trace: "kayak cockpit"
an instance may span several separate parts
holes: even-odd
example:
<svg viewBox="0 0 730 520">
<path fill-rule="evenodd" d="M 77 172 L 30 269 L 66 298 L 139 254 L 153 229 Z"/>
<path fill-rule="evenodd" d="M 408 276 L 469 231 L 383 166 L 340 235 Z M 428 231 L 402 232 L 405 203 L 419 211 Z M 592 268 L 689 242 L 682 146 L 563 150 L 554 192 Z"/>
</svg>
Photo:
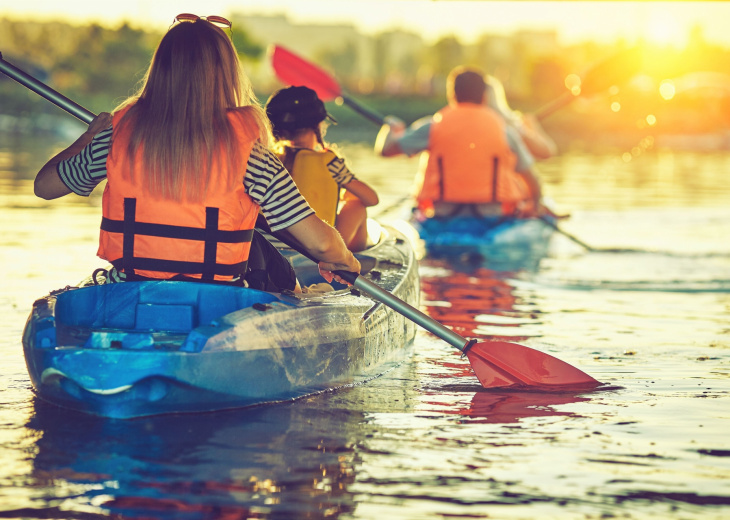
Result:
<svg viewBox="0 0 730 520">
<path fill-rule="evenodd" d="M 201 326 L 215 324 L 221 317 L 240 309 L 266 305 L 276 302 L 284 302 L 274 294 L 240 287 L 180 282 L 161 281 L 157 282 L 132 282 L 85 287 L 81 290 L 68 290 L 56 295 L 53 315 L 55 334 L 44 334 L 45 327 L 37 327 L 36 345 L 42 348 L 52 348 L 58 346 L 81 346 L 85 348 L 119 348 L 137 350 L 180 349 L 186 351 L 185 341 L 191 331 Z"/>
</svg>

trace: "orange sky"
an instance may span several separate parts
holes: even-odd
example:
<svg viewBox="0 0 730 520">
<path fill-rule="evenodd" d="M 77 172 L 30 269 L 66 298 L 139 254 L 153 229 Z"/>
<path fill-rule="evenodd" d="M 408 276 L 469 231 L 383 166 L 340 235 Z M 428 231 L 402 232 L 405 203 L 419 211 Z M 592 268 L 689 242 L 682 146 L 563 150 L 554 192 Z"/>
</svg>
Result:
<svg viewBox="0 0 730 520">
<path fill-rule="evenodd" d="M 594 39 L 608 42 L 620 36 L 632 42 L 641 37 L 656 42 L 681 45 L 686 41 L 689 30 L 695 25 L 701 25 L 708 40 L 730 46 L 730 32 L 726 29 L 730 14 L 730 2 L 666 2 L 652 1 L 634 2 L 612 1 L 512 1 L 506 2 L 441 0 L 205 0 L 128 0 L 124 2 L 105 2 L 97 0 L 24 0 L 19 2 L 4 1 L 0 9 L 0 16 L 50 18 L 86 21 L 90 19 L 107 24 L 117 24 L 124 19 L 135 25 L 147 25 L 163 28 L 169 25 L 174 15 L 180 12 L 192 12 L 197 14 L 264 13 L 286 13 L 292 21 L 324 23 L 330 22 L 351 23 L 364 32 L 374 32 L 391 28 L 411 29 L 429 39 L 454 34 L 467 41 L 482 33 L 510 33 L 520 29 L 557 29 L 563 43 Z"/>
</svg>

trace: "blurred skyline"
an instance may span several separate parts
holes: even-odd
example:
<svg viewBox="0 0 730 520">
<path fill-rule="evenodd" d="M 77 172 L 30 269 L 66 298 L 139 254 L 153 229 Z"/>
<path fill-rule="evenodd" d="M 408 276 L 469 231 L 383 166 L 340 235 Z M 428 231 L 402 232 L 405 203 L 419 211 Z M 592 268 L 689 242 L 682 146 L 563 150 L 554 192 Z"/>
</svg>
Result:
<svg viewBox="0 0 730 520">
<path fill-rule="evenodd" d="M 631 44 L 641 40 L 680 48 L 685 45 L 692 30 L 700 26 L 707 41 L 730 47 L 730 32 L 726 29 L 730 14 L 730 2 L 670 1 L 551 1 L 361 0 L 336 1 L 332 0 L 182 0 L 132 0 L 114 3 L 85 0 L 68 0 L 62 3 L 55 0 L 26 0 L 16 3 L 5 2 L 0 8 L 0 16 L 20 19 L 57 20 L 81 24 L 93 21 L 108 26 L 116 26 L 126 21 L 132 26 L 165 30 L 177 13 L 233 15 L 285 14 L 293 23 L 346 23 L 367 34 L 396 29 L 412 31 L 431 41 L 446 36 L 455 36 L 464 41 L 473 41 L 484 33 L 505 34 L 520 30 L 556 30 L 562 44 L 586 41 L 609 42 L 622 39 Z"/>
</svg>

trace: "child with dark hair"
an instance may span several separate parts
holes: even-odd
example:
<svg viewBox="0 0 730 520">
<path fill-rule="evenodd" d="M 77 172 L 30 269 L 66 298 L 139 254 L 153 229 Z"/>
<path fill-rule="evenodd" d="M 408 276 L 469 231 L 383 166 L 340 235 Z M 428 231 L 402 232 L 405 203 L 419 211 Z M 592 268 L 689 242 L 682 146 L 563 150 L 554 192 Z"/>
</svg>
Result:
<svg viewBox="0 0 730 520">
<path fill-rule="evenodd" d="M 378 195 L 372 187 L 355 177 L 344 161 L 323 139 L 328 122 L 336 122 L 326 111 L 324 104 L 313 90 L 302 86 L 294 86 L 281 89 L 272 95 L 266 105 L 266 111 L 272 125 L 272 132 L 276 141 L 274 148 L 302 194 L 319 218 L 335 227 L 351 251 L 363 250 L 367 244 L 367 208 L 379 203 Z"/>
</svg>

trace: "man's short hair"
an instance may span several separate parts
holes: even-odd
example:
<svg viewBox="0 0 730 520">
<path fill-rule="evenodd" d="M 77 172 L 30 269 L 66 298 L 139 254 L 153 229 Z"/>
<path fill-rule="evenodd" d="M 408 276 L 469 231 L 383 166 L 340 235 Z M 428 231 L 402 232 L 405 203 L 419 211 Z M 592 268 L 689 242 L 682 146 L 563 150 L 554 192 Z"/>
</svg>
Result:
<svg viewBox="0 0 730 520">
<path fill-rule="evenodd" d="M 447 94 L 449 98 L 459 102 L 483 103 L 486 89 L 486 84 L 484 74 L 480 69 L 473 67 L 460 66 L 452 70 L 447 79 Z"/>
</svg>

